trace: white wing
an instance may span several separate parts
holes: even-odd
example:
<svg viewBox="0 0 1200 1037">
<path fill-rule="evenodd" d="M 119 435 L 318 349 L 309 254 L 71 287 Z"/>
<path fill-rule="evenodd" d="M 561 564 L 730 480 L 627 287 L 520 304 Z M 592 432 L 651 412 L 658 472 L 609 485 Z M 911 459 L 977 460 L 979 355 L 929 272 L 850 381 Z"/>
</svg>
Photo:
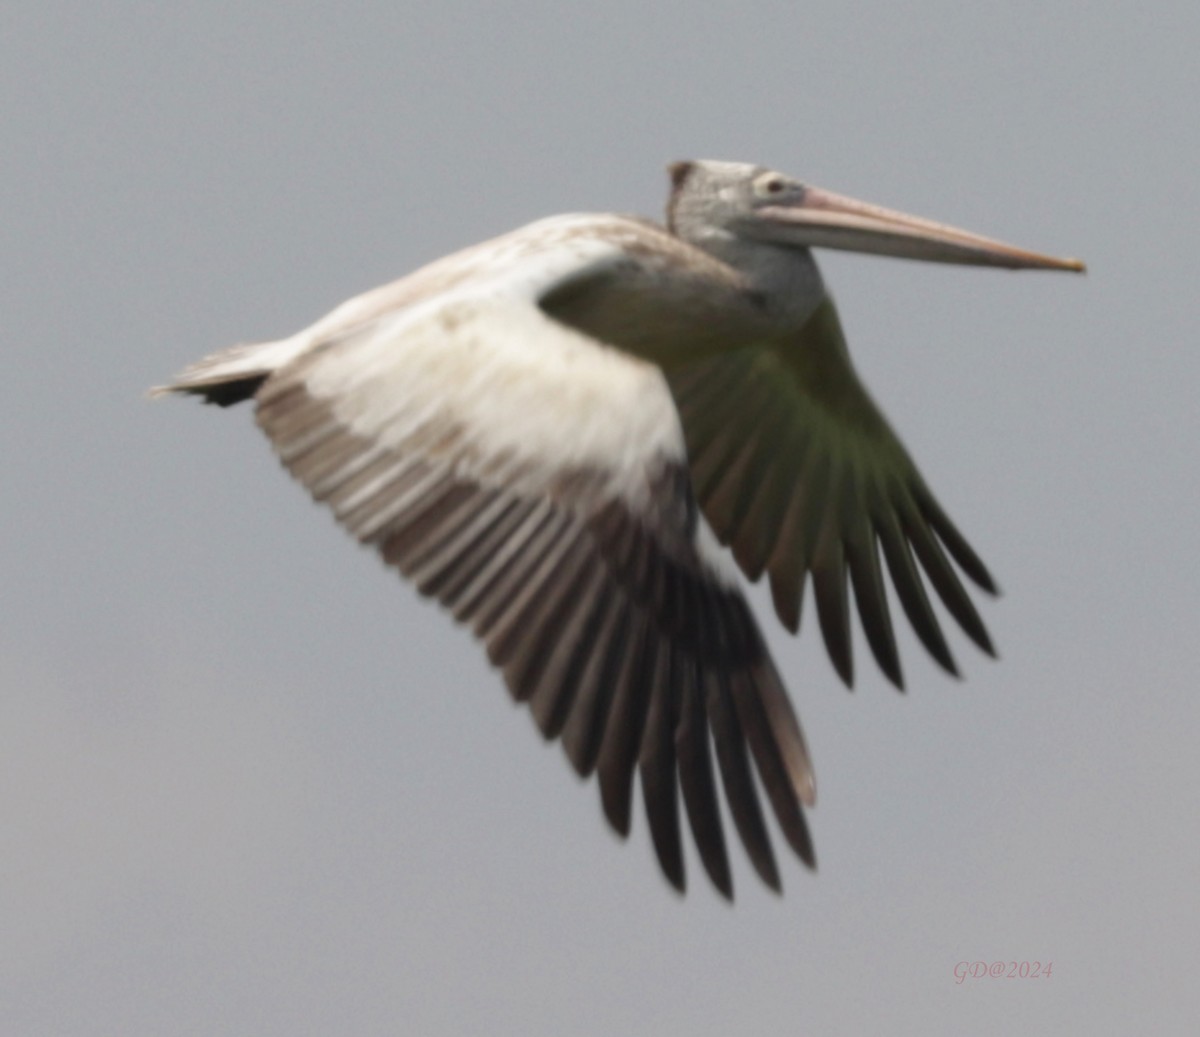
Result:
<svg viewBox="0 0 1200 1037">
<path fill-rule="evenodd" d="M 678 780 L 700 856 L 716 887 L 730 896 L 731 885 L 709 748 L 710 734 L 734 823 L 760 876 L 775 889 L 780 884 L 751 773 L 751 757 L 790 846 L 811 866 L 814 857 L 801 807 L 814 801 L 812 773 L 802 735 L 760 634 L 693 502 L 679 417 L 660 369 L 547 318 L 538 301 L 563 287 L 604 293 L 641 261 L 578 217 L 547 221 L 447 260 L 347 305 L 292 340 L 286 363 L 255 375 L 259 423 L 292 473 L 354 534 L 472 628 L 518 700 L 527 701 L 545 737 L 560 737 L 579 774 L 598 773 L 605 815 L 622 835 L 629 827 L 633 773 L 639 771 L 654 845 L 664 874 L 681 890 L 684 885 L 676 786 Z M 206 384 L 185 377 L 169 389 L 212 393 L 215 364 L 198 365 Z M 248 378 L 243 355 L 229 377 Z M 623 234 L 641 233 L 640 224 L 620 220 Z M 281 346 L 255 347 L 276 360 Z"/>
</svg>

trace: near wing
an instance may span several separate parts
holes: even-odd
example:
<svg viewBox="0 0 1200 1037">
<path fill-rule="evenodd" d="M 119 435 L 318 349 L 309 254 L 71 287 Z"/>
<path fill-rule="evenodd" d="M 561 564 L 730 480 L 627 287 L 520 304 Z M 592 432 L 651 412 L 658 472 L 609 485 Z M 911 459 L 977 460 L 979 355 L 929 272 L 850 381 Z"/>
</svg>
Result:
<svg viewBox="0 0 1200 1037">
<path fill-rule="evenodd" d="M 931 494 L 909 456 L 855 375 L 832 300 L 826 299 L 795 340 L 738 351 L 671 372 L 668 377 L 683 423 L 694 491 L 710 524 L 752 581 L 767 571 L 778 617 L 793 632 L 798 629 L 805 579 L 811 573 L 821 630 L 832 662 L 848 686 L 853 678 L 847 585 L 848 572 L 868 642 L 882 670 L 900 688 L 902 679 L 879 558 L 881 546 L 897 595 L 915 631 L 935 659 L 952 674 L 957 671 L 924 588 L 921 569 L 955 619 L 983 651 L 994 653 L 989 637 L 946 552 L 980 588 L 997 593 L 989 572 Z"/>
<path fill-rule="evenodd" d="M 291 473 L 354 534 L 475 631 L 517 700 L 526 701 L 546 738 L 559 736 L 578 774 L 598 773 L 604 811 L 616 831 L 628 833 L 633 773 L 639 771 L 653 841 L 662 870 L 678 889 L 684 888 L 677 781 L 702 861 L 714 884 L 728 897 L 732 890 L 709 746 L 711 736 L 732 817 L 758 874 L 775 889 L 780 883 L 751 772 L 751 757 L 783 832 L 796 853 L 811 866 L 814 857 L 801 807 L 814 801 L 812 774 L 800 728 L 734 575 L 725 575 L 691 494 L 679 417 L 660 369 L 585 337 L 544 315 L 536 301 L 565 281 L 578 285 L 596 269 L 599 284 L 625 256 L 562 246 L 507 262 L 503 278 L 479 278 L 329 335 L 267 377 L 257 395 L 257 419 Z"/>
</svg>

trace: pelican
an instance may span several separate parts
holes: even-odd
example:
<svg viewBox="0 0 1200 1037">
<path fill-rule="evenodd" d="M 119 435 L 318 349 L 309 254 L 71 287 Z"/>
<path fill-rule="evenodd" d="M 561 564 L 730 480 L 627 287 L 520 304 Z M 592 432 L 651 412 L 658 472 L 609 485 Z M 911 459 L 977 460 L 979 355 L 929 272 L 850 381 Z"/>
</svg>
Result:
<svg viewBox="0 0 1200 1037">
<path fill-rule="evenodd" d="M 946 672 L 958 671 L 929 600 L 929 586 L 976 646 L 993 655 L 992 642 L 958 574 L 995 594 L 989 571 L 943 510 L 854 371 L 835 309 L 810 250 L 819 247 L 954 264 L 1083 271 L 1084 266 L 825 191 L 759 165 L 704 160 L 673 163 L 666 226 L 622 214 L 553 216 L 434 262 L 408 276 L 349 300 L 292 338 L 231 348 L 199 361 L 153 393 L 188 393 L 223 407 L 253 398 L 258 422 L 287 469 L 351 533 L 472 630 L 547 739 L 558 738 L 579 776 L 597 775 L 604 815 L 616 833 L 628 835 L 636 772 L 658 864 L 676 890 L 686 889 L 680 799 L 703 867 L 719 893 L 732 900 L 733 888 L 717 790 L 718 773 L 733 824 L 757 874 L 773 891 L 782 888 L 758 789 L 760 785 L 790 849 L 811 869 L 816 863 L 804 810 L 816 801 L 813 770 L 801 728 L 728 556 L 751 582 L 766 574 L 778 619 L 794 634 L 810 576 L 821 634 L 835 670 L 851 685 L 850 587 L 876 663 L 898 688 L 903 685 L 881 563 L 918 638 Z"/>
</svg>

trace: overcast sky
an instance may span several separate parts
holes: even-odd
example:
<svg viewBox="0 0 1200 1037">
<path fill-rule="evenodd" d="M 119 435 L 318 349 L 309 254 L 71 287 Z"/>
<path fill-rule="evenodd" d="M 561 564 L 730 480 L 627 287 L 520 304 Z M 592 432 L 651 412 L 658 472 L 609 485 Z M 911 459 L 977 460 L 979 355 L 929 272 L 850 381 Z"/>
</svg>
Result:
<svg viewBox="0 0 1200 1037">
<path fill-rule="evenodd" d="M 1200 6 L 1179 3 L 661 3 L 61 3 L 9 0 L 0 16 L 0 304 L 4 325 L 0 475 L 6 498 L 0 606 L 0 1033 L 18 1035 L 308 1034 L 1186 1033 L 1200 1014 L 1200 783 L 1197 762 L 1200 640 L 1197 176 Z M 248 411 L 144 401 L 142 391 L 217 346 L 290 334 L 345 298 L 455 249 L 556 211 L 661 212 L 668 161 L 691 156 L 767 163 L 816 184 L 1088 262 L 1088 277 L 946 268 L 835 254 L 821 258 L 861 372 L 947 507 L 995 572 L 1005 595 L 978 603 L 1001 651 L 994 663 L 954 636 L 964 681 L 946 679 L 905 632 L 906 695 L 897 695 L 871 667 L 860 636 L 857 690 L 839 686 L 811 619 L 794 639 L 776 625 L 760 587 L 751 595 L 810 738 L 821 796 L 810 819 L 821 869 L 784 864 L 785 897 L 772 897 L 735 853 L 736 905 L 720 902 L 690 857 L 691 891 L 681 900 L 659 878 L 640 809 L 627 845 L 604 827 L 594 784 L 583 785 L 509 698 L 471 639 L 344 535 L 279 468 Z M 959 961 L 1053 961 L 1050 979 L 954 979 Z"/>
</svg>

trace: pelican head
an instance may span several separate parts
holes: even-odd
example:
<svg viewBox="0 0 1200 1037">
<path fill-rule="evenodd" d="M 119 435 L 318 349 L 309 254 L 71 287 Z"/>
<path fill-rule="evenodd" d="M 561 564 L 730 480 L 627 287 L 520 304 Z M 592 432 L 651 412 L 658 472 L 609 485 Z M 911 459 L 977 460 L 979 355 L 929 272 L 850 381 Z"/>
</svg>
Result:
<svg viewBox="0 0 1200 1037">
<path fill-rule="evenodd" d="M 739 266 L 738 253 L 745 259 L 745 244 L 758 243 L 797 249 L 820 247 L 936 262 L 1012 268 L 1055 269 L 1082 272 L 1085 264 L 1075 259 L 1062 259 L 1025 250 L 965 230 L 888 209 L 811 186 L 779 172 L 746 163 L 701 160 L 676 162 L 669 167 L 673 188 L 668 210 L 669 227 L 677 236 Z"/>
</svg>

